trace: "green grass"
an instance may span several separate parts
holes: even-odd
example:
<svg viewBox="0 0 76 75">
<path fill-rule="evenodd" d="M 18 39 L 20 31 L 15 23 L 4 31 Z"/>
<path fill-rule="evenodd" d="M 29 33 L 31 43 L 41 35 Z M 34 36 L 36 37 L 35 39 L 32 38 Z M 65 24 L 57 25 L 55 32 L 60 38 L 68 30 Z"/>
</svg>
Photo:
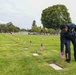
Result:
<svg viewBox="0 0 76 75">
<path fill-rule="evenodd" d="M 61 60 L 60 55 L 60 41 L 59 36 L 52 36 L 54 35 L 49 36 L 45 36 L 41 35 L 42 36 L 36 35 L 29 35 L 13 34 L 0 34 L 0 75 L 75 75 L 76 73 L 76 62 L 74 61 L 73 54 L 73 49 L 71 44 L 71 55 L 72 55 L 71 57 L 72 59 L 70 64 L 65 62 L 65 60 Z M 53 62 L 63 67 L 63 70 L 61 70 L 57 71 L 53 69 L 53 68 L 49 66 L 49 62 L 50 63 Z M 39 49 L 41 44 L 45 45 L 44 46 L 44 50 L 43 51 L 39 51 L 41 50 Z M 32 53 L 33 53 L 36 52 L 40 54 L 38 57 L 33 56 Z M 30 41 L 34 42 L 33 43 L 32 46 L 30 46 Z M 28 50 L 27 50 L 24 48 L 28 48 Z"/>
</svg>

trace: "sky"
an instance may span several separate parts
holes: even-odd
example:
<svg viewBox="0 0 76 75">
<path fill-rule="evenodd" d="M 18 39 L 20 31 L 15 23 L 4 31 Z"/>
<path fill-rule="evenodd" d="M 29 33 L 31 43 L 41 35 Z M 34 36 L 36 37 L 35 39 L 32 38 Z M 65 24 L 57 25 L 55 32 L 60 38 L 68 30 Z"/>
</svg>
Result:
<svg viewBox="0 0 76 75">
<path fill-rule="evenodd" d="M 6 23 L 11 22 L 16 26 L 20 27 L 21 28 L 30 29 L 32 25 L 33 20 L 35 20 L 37 25 L 38 26 L 42 26 L 41 22 L 40 18 L 41 19 L 42 10 L 44 10 L 44 9 L 49 7 L 50 6 L 57 5 L 58 4 L 62 4 L 66 6 L 68 8 L 66 9 L 70 9 L 68 11 L 70 14 L 70 16 L 72 20 L 72 22 L 76 24 L 76 16 L 75 18 L 76 14 L 76 8 L 75 10 L 76 4 L 76 0 L 0 0 L 0 23 Z"/>
</svg>

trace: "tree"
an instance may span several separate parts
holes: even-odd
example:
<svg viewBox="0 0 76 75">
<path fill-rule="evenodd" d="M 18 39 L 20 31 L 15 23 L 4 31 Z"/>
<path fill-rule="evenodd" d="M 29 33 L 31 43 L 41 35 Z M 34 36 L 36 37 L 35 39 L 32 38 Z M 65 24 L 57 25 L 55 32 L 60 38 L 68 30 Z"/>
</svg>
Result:
<svg viewBox="0 0 76 75">
<path fill-rule="evenodd" d="M 0 24 L 0 32 L 4 33 L 7 32 L 7 29 L 5 24 Z"/>
<path fill-rule="evenodd" d="M 37 27 L 36 24 L 34 27 L 33 25 L 31 31 L 34 32 L 41 32 L 41 27 Z"/>
<path fill-rule="evenodd" d="M 0 24 L 0 31 L 1 33 L 12 32 L 19 32 L 20 30 L 20 28 L 15 26 L 15 24 L 14 26 L 12 22 L 10 22 L 6 24 Z"/>
<path fill-rule="evenodd" d="M 41 21 L 43 25 L 43 27 L 50 28 L 52 28 L 56 30 L 56 29 L 60 27 L 61 24 L 64 24 L 71 23 L 70 13 L 69 15 L 68 10 L 66 7 L 67 6 L 61 5 L 55 5 L 50 7 L 49 7 L 43 10 L 42 13 L 41 17 Z"/>
<path fill-rule="evenodd" d="M 19 30 L 21 31 L 25 31 L 27 30 L 23 28 L 21 29 Z"/>
<path fill-rule="evenodd" d="M 37 32 L 41 32 L 41 27 L 37 27 Z"/>
<path fill-rule="evenodd" d="M 32 24 L 32 26 L 35 26 L 36 25 L 36 21 L 34 20 Z"/>
<path fill-rule="evenodd" d="M 34 32 L 41 32 L 41 27 L 37 27 L 35 19 L 32 24 L 32 28 L 31 31 Z"/>
<path fill-rule="evenodd" d="M 8 32 L 14 32 L 15 30 L 15 25 L 14 27 L 13 23 L 9 22 L 10 23 L 7 23 Z"/>
<path fill-rule="evenodd" d="M 44 27 L 43 29 L 42 27 L 41 32 L 46 33 L 47 31 Z"/>
<path fill-rule="evenodd" d="M 54 34 L 55 32 L 55 30 L 51 28 L 49 30 L 48 28 L 48 32 L 51 34 Z"/>
<path fill-rule="evenodd" d="M 37 32 L 37 26 L 35 25 L 36 26 L 32 26 L 32 32 Z"/>
<path fill-rule="evenodd" d="M 20 28 L 19 27 L 15 27 L 14 30 L 14 32 L 19 32 L 20 30 Z"/>
</svg>

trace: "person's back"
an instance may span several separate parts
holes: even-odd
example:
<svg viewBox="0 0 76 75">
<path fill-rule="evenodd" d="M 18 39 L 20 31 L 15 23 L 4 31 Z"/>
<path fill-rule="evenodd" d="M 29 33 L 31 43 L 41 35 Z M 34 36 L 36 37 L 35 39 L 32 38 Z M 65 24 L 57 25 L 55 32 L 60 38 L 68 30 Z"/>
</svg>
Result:
<svg viewBox="0 0 76 75">
<path fill-rule="evenodd" d="M 68 30 L 65 35 L 67 37 L 65 38 L 72 39 L 75 37 L 76 37 L 75 28 L 76 30 L 76 25 L 73 23 L 69 23 L 68 25 L 67 23 Z"/>
</svg>

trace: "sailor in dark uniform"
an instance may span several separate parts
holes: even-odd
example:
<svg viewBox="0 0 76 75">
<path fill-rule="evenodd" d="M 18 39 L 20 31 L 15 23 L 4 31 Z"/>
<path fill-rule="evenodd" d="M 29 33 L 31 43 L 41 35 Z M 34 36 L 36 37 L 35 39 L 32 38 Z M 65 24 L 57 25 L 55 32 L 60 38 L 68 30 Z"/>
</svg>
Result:
<svg viewBox="0 0 76 75">
<path fill-rule="evenodd" d="M 72 41 L 74 48 L 74 57 L 76 62 L 76 32 L 75 34 L 76 29 L 76 25 L 72 23 L 65 25 L 61 25 L 60 27 L 61 31 L 60 35 L 60 39 L 61 45 L 60 43 L 61 50 L 61 54 L 65 53 L 64 52 L 64 44 L 66 48 L 65 52 L 66 60 L 68 63 L 69 63 L 71 59 L 70 48 L 70 41 Z"/>
</svg>

